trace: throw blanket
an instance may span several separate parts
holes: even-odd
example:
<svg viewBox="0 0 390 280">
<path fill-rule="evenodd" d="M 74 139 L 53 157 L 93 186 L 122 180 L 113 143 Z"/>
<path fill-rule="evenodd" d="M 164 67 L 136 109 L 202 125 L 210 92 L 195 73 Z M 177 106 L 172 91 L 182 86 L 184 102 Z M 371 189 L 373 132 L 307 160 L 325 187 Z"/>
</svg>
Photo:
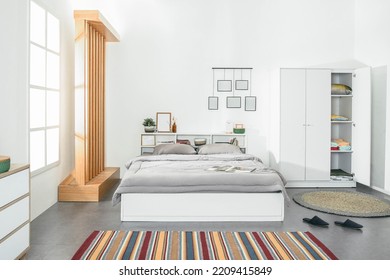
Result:
<svg viewBox="0 0 390 280">
<path fill-rule="evenodd" d="M 285 180 L 282 175 L 276 171 L 265 166 L 260 159 L 252 155 L 246 154 L 224 154 L 202 155 L 171 155 L 145 156 L 141 156 L 131 160 L 126 165 L 127 170 L 113 197 L 113 205 L 118 204 L 122 193 L 173 193 L 196 192 L 271 192 L 284 191 Z M 252 172 L 243 173 L 241 172 L 229 172 L 209 170 L 216 166 L 225 166 L 228 165 L 253 170 Z"/>
</svg>

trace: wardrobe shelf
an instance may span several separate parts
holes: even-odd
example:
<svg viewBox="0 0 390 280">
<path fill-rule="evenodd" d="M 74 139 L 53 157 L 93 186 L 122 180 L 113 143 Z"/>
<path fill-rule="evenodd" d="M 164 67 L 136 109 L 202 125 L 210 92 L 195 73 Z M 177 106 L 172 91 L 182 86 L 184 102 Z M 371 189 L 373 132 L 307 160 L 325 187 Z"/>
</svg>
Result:
<svg viewBox="0 0 390 280">
<path fill-rule="evenodd" d="M 351 124 L 354 122 L 352 121 L 331 121 L 332 124 Z"/>
</svg>

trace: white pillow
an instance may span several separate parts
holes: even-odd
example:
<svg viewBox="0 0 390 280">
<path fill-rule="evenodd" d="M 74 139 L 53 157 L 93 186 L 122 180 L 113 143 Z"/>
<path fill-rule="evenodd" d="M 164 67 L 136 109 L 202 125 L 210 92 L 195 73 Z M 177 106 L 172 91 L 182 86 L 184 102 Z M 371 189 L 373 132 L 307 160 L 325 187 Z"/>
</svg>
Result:
<svg viewBox="0 0 390 280">
<path fill-rule="evenodd" d="M 196 153 L 195 149 L 191 146 L 186 144 L 162 144 L 158 145 L 154 148 L 153 155 L 172 154 L 196 154 Z"/>
<path fill-rule="evenodd" d="M 228 144 L 220 143 L 222 144 L 208 144 L 204 145 L 199 148 L 198 154 L 205 154 L 203 155 L 210 154 L 242 154 L 242 153 L 241 149 L 237 146 L 236 145 Z"/>
</svg>

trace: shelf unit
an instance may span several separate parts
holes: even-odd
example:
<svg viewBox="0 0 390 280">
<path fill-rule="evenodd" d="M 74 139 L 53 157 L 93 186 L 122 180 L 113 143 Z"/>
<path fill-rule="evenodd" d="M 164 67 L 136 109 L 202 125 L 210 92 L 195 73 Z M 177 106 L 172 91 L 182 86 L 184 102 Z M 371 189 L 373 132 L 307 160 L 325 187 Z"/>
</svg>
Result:
<svg viewBox="0 0 390 280">
<path fill-rule="evenodd" d="M 331 139 L 341 138 L 351 143 L 351 150 L 331 150 L 331 170 L 338 170 L 340 169 L 347 174 L 352 174 L 351 182 L 353 178 L 352 167 L 351 161 L 352 163 L 353 144 L 352 140 L 353 118 L 352 110 L 353 106 L 353 94 L 345 95 L 335 95 L 331 94 L 331 114 L 340 115 L 349 119 L 346 121 L 331 121 Z M 351 87 L 353 92 L 353 72 L 340 72 L 336 71 L 331 73 L 331 80 L 332 84 L 343 84 Z"/>
<path fill-rule="evenodd" d="M 176 143 L 180 140 L 189 140 L 192 146 L 196 149 L 200 147 L 195 145 L 194 140 L 198 138 L 206 138 L 206 144 L 229 143 L 231 139 L 236 138 L 239 146 L 243 153 L 247 153 L 247 140 L 245 134 L 237 134 L 215 133 L 141 133 L 141 155 L 145 155 L 153 153 L 155 147 L 160 144 Z"/>
</svg>

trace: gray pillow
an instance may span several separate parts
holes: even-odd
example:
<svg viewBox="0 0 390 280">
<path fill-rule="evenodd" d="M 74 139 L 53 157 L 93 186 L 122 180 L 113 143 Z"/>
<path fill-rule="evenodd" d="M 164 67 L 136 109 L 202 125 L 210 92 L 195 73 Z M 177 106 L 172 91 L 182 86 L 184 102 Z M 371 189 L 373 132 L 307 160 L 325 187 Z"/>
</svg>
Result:
<svg viewBox="0 0 390 280">
<path fill-rule="evenodd" d="M 240 148 L 238 146 L 230 144 L 208 144 L 201 146 L 199 149 L 198 154 L 242 154 L 242 152 Z"/>
<path fill-rule="evenodd" d="M 195 149 L 191 146 L 186 144 L 162 144 L 158 145 L 154 148 L 153 155 L 172 154 L 196 154 L 196 153 Z"/>
</svg>

